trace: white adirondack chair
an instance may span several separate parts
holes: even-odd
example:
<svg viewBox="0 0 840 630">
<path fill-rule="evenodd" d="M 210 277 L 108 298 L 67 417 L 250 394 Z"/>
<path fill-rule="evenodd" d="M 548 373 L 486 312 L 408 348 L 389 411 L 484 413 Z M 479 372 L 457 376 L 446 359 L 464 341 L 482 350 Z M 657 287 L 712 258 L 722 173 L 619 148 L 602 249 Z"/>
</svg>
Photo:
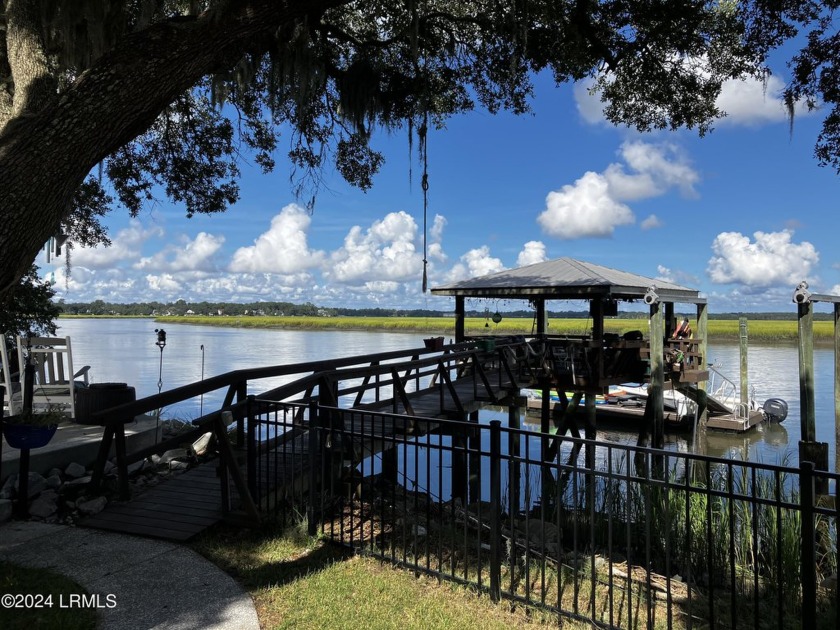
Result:
<svg viewBox="0 0 840 630">
<path fill-rule="evenodd" d="M 22 387 L 20 381 L 14 378 L 18 374 L 12 374 L 9 366 L 8 353 L 4 337 L 0 336 L 0 368 L 2 368 L 3 378 L 2 385 L 4 386 L 3 407 L 0 411 L 5 415 L 15 415 L 22 409 Z"/>
<path fill-rule="evenodd" d="M 70 337 L 59 338 L 47 337 L 25 337 L 19 336 L 17 340 L 17 348 L 22 374 L 27 354 L 35 369 L 35 381 L 33 389 L 33 412 L 40 409 L 61 407 L 71 418 L 75 418 L 75 390 L 79 385 L 87 387 L 89 366 L 85 366 L 74 372 Z"/>
</svg>

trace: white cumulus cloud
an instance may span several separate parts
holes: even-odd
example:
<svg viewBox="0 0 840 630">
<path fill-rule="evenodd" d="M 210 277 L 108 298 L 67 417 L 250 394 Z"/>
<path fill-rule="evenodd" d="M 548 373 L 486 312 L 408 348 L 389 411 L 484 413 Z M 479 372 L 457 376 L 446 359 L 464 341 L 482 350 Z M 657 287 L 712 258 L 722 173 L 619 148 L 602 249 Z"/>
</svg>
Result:
<svg viewBox="0 0 840 630">
<path fill-rule="evenodd" d="M 553 191 L 548 194 L 546 200 L 546 208 L 538 217 L 537 221 L 546 234 L 563 239 L 571 239 L 587 237 L 608 237 L 613 234 L 615 227 L 633 223 L 635 218 L 631 209 L 611 196 L 608 181 L 603 175 L 591 171 L 586 173 L 572 185 L 566 185 L 559 191 Z"/>
<path fill-rule="evenodd" d="M 726 116 L 718 120 L 717 124 L 751 126 L 787 121 L 788 115 L 783 98 L 784 82 L 774 75 L 769 75 L 764 81 L 755 77 L 748 77 L 741 79 L 729 79 L 722 84 L 720 93 L 715 104 Z M 604 105 L 601 101 L 600 93 L 592 89 L 595 84 L 595 79 L 589 78 L 574 84 L 573 93 L 578 113 L 584 122 L 594 125 L 609 125 L 603 113 Z M 809 114 L 805 105 L 795 107 L 797 116 Z"/>
<path fill-rule="evenodd" d="M 111 246 L 99 246 L 91 247 L 73 246 L 71 260 L 73 268 L 83 267 L 89 269 L 108 269 L 118 265 L 132 262 L 140 258 L 143 244 L 153 238 L 161 238 L 164 234 L 164 230 L 157 226 L 146 228 L 137 220 L 133 219 L 127 228 L 118 231 L 116 235 L 111 240 Z"/>
<path fill-rule="evenodd" d="M 294 274 L 319 265 L 324 257 L 323 252 L 310 250 L 307 241 L 307 231 L 311 223 L 311 218 L 306 210 L 296 204 L 289 204 L 282 209 L 280 213 L 273 218 L 269 229 L 256 239 L 253 246 L 239 248 L 233 255 L 229 268 L 233 272 L 257 273 L 262 272 L 281 274 Z"/>
<path fill-rule="evenodd" d="M 644 230 L 648 230 L 657 228 L 662 227 L 663 223 L 655 214 L 651 214 L 645 219 L 641 222 L 640 227 Z"/>
<path fill-rule="evenodd" d="M 792 242 L 793 232 L 788 230 L 778 232 L 754 232 L 754 242 L 747 236 L 737 232 L 725 232 L 718 235 L 712 245 L 714 256 L 708 261 L 707 274 L 713 282 L 722 284 L 735 283 L 751 287 L 768 287 L 776 285 L 789 285 L 793 286 L 803 279 L 809 277 L 819 260 L 819 255 L 814 246 L 806 241 L 797 244 Z"/>
<path fill-rule="evenodd" d="M 375 222 L 366 230 L 359 226 L 354 226 L 346 236 L 342 247 L 333 252 L 324 272 L 325 276 L 337 282 L 352 284 L 362 284 L 367 282 L 408 280 L 413 277 L 419 277 L 422 272 L 422 252 L 418 252 L 415 243 L 418 236 L 418 227 L 413 217 L 403 211 L 389 213 L 382 219 Z M 438 256 L 442 255 L 442 250 L 437 249 L 433 252 Z"/>
<path fill-rule="evenodd" d="M 446 274 L 446 280 L 450 283 L 482 276 L 501 271 L 506 269 L 501 260 L 491 256 L 489 247 L 485 245 L 478 248 L 472 249 L 460 257 L 460 262 L 453 266 L 451 270 Z"/>
<path fill-rule="evenodd" d="M 546 245 L 540 241 L 535 241 L 531 240 L 524 244 L 523 248 L 518 255 L 516 265 L 518 267 L 544 262 L 548 260 L 546 252 Z"/>
<path fill-rule="evenodd" d="M 565 185 L 561 190 L 550 192 L 546 199 L 546 208 L 538 217 L 537 221 L 546 234 L 563 239 L 590 237 L 610 238 L 618 226 L 633 224 L 637 218 L 625 201 L 636 201 L 662 195 L 676 187 L 685 196 L 696 196 L 695 186 L 699 181 L 699 176 L 678 147 L 668 143 L 655 144 L 636 141 L 623 143 L 619 152 L 623 161 L 610 164 L 603 173 L 587 172 L 572 185 Z M 648 217 L 642 227 L 647 230 L 657 225 L 656 219 Z"/>
<path fill-rule="evenodd" d="M 156 271 L 178 272 L 183 271 L 213 271 L 216 267 L 212 259 L 225 243 L 225 236 L 215 236 L 201 231 L 193 240 L 185 239 L 184 244 L 166 247 L 152 256 L 143 258 L 134 265 L 135 268 Z"/>
</svg>

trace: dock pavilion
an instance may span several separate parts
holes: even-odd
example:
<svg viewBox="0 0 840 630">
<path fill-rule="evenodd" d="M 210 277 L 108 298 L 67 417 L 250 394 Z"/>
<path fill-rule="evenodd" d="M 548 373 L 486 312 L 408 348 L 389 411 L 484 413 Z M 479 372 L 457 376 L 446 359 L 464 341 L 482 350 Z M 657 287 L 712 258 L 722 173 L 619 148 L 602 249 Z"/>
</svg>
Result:
<svg viewBox="0 0 840 630">
<path fill-rule="evenodd" d="M 698 384 L 701 389 L 708 379 L 705 360 L 707 353 L 707 302 L 698 290 L 584 261 L 564 257 L 432 288 L 431 294 L 455 297 L 455 342 L 465 341 L 465 300 L 469 298 L 528 300 L 535 308 L 535 336 L 546 341 L 554 358 L 563 358 L 569 370 L 554 371 L 554 382 L 545 384 L 545 388 L 558 387 L 558 392 L 573 391 L 569 409 L 573 411 L 583 397 L 586 411 L 586 437 L 595 439 L 595 395 L 606 392 L 607 387 L 638 379 L 638 362 L 627 359 L 634 357 L 649 358 L 649 372 L 643 376 L 650 384 L 644 427 L 640 435 L 640 444 L 652 437 L 652 446 L 661 448 L 664 443 L 664 386 L 666 379 Z M 592 321 L 591 334 L 575 337 L 549 335 L 546 304 L 550 300 L 587 300 Z M 604 319 L 618 314 L 618 302 L 641 302 L 649 307 L 649 333 L 646 341 L 641 334 L 619 336 L 604 334 Z M 693 338 L 681 340 L 670 339 L 676 325 L 674 304 L 690 304 L 696 307 L 697 330 Z M 666 350 L 675 350 L 683 360 L 676 372 L 665 360 Z M 548 429 L 550 411 L 544 406 L 542 421 L 544 431 Z M 587 365 L 581 369 L 575 369 L 582 361 Z"/>
</svg>

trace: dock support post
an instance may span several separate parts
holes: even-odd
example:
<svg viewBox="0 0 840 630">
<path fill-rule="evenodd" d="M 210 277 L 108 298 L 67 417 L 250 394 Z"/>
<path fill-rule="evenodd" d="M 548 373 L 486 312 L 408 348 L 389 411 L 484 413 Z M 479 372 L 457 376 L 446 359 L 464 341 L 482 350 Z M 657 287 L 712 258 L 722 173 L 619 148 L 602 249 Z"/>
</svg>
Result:
<svg viewBox="0 0 840 630">
<path fill-rule="evenodd" d="M 835 376 L 834 387 L 835 413 L 835 471 L 840 473 L 840 303 L 835 303 L 833 308 L 834 320 L 834 372 Z"/>
<path fill-rule="evenodd" d="M 745 411 L 745 417 L 749 419 L 749 394 L 748 371 L 748 332 L 747 319 L 743 317 L 739 319 L 739 345 L 740 367 L 740 397 L 741 409 Z"/>
<path fill-rule="evenodd" d="M 512 397 L 512 401 L 508 409 L 508 426 L 510 430 L 508 433 L 508 450 L 509 458 L 508 462 L 509 466 L 508 476 L 509 482 L 509 497 L 510 503 L 508 513 L 512 515 L 518 514 L 520 509 L 520 494 L 521 472 L 519 459 L 520 455 L 520 438 L 518 432 L 521 426 L 520 419 L 520 408 L 517 402 L 517 397 Z"/>
<path fill-rule="evenodd" d="M 468 492 L 468 500 L 472 503 L 481 501 L 481 433 L 479 429 L 479 412 L 475 411 L 470 414 L 469 420 L 471 424 L 468 440 L 468 469 L 469 473 Z"/>
<path fill-rule="evenodd" d="M 662 304 L 656 301 L 650 305 L 650 382 L 648 396 L 650 400 L 652 415 L 652 447 L 660 449 L 664 447 L 664 328 Z"/>
<path fill-rule="evenodd" d="M 547 331 L 547 321 L 545 305 L 545 300 L 542 298 L 535 299 L 537 326 L 537 335 L 545 335 Z"/>
<path fill-rule="evenodd" d="M 497 419 L 490 423 L 490 554 L 490 597 L 495 604 L 501 600 L 501 546 L 502 542 L 501 525 L 501 424 Z"/>
<path fill-rule="evenodd" d="M 451 481 L 452 495 L 453 499 L 460 499 L 465 508 L 468 502 L 467 463 L 467 447 L 466 432 L 462 426 L 456 426 L 452 432 L 452 452 Z M 463 415 L 458 419 L 463 422 L 468 419 Z"/>
<path fill-rule="evenodd" d="M 824 471 L 828 469 L 828 444 L 816 442 L 815 394 L 814 385 L 813 352 L 813 302 L 809 299 L 805 299 L 797 304 L 798 313 L 799 353 L 800 409 L 801 436 L 799 444 L 799 456 L 800 462 L 813 462 L 816 469 Z M 825 480 L 817 479 L 818 492 L 824 492 Z"/>
<path fill-rule="evenodd" d="M 456 296 L 455 301 L 455 343 L 462 343 L 465 339 L 465 300 L 463 296 Z"/>
</svg>

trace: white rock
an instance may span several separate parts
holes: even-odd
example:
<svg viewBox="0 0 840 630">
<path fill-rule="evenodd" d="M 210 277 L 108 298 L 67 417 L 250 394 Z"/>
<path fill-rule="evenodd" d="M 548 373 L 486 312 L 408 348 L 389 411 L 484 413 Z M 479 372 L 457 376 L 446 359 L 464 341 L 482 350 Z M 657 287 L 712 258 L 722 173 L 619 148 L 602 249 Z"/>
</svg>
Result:
<svg viewBox="0 0 840 630">
<path fill-rule="evenodd" d="M 212 437 L 212 432 L 207 432 L 200 436 L 192 445 L 192 449 L 195 454 L 198 455 L 204 454 L 207 450 L 211 441 Z"/>
<path fill-rule="evenodd" d="M 156 463 L 162 464 L 166 464 L 176 459 L 188 457 L 188 453 L 186 449 L 172 449 L 165 452 L 161 455 L 160 460 Z"/>
<path fill-rule="evenodd" d="M 127 466 L 127 471 L 129 476 L 141 472 L 145 468 L 146 464 L 146 460 L 141 460 Z"/>
<path fill-rule="evenodd" d="M 187 462 L 179 461 L 171 461 L 168 468 L 172 471 L 179 471 L 186 470 L 190 467 Z"/>
</svg>

